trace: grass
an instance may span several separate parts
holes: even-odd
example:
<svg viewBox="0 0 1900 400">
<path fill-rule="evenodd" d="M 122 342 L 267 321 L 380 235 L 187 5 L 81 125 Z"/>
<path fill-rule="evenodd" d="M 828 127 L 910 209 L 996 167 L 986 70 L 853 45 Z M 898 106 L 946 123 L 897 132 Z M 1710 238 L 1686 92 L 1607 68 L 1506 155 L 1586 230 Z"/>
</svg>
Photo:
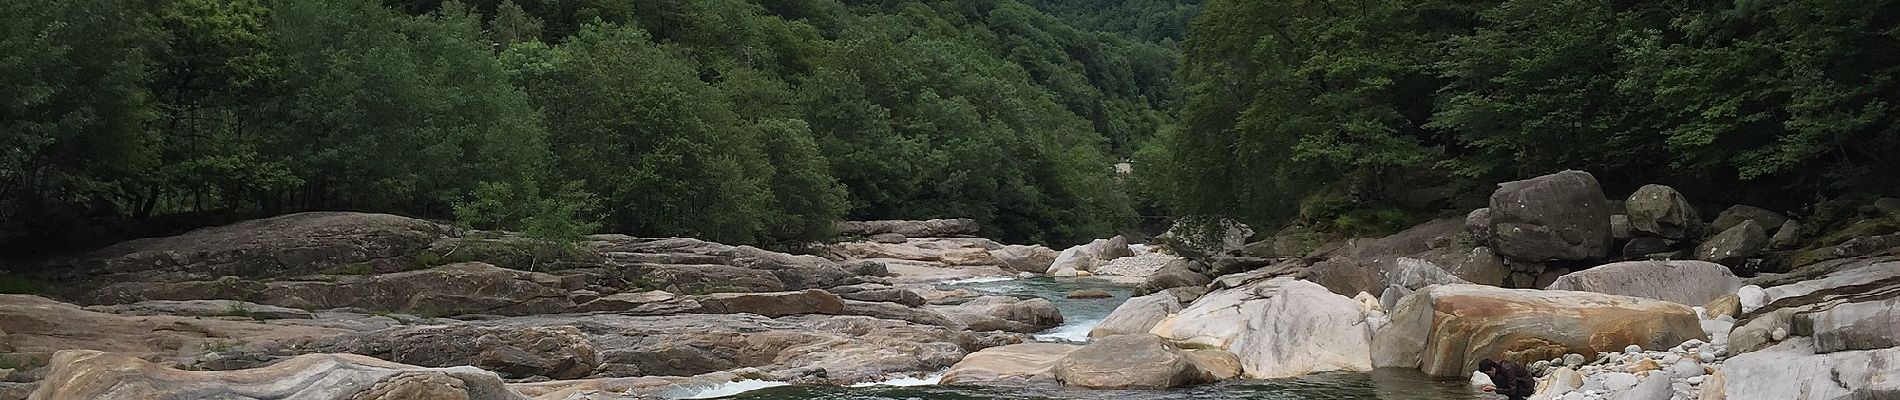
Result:
<svg viewBox="0 0 1900 400">
<path fill-rule="evenodd" d="M 228 304 L 227 309 L 220 313 L 219 316 L 226 316 L 241 317 L 261 321 L 268 320 L 273 318 L 264 314 L 256 312 L 240 302 L 232 302 Z"/>
<path fill-rule="evenodd" d="M 10 369 L 18 371 L 25 371 L 37 368 L 44 365 L 41 361 L 24 355 L 12 354 L 0 354 L 0 369 Z"/>
</svg>

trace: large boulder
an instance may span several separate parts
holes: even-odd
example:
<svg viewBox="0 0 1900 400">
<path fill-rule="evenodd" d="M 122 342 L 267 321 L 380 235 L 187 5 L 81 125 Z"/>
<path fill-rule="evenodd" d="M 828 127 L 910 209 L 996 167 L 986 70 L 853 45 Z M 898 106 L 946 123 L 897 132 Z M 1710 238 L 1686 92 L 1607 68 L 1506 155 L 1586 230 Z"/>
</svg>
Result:
<svg viewBox="0 0 1900 400">
<path fill-rule="evenodd" d="M 1145 295 L 1179 287 L 1203 287 L 1212 282 L 1211 278 L 1195 270 L 1193 266 L 1195 262 L 1184 259 L 1178 259 L 1171 262 L 1155 273 L 1149 276 L 1134 289 L 1134 294 L 1138 296 Z"/>
<path fill-rule="evenodd" d="M 1637 261 L 1613 263 L 1563 275 L 1545 289 L 1583 291 L 1663 300 L 1689 305 L 1701 305 L 1721 297 L 1735 293 L 1742 285 L 1742 281 L 1725 266 L 1701 261 L 1678 260 L 1674 261 Z"/>
<path fill-rule="evenodd" d="M 983 296 L 952 306 L 933 306 L 929 308 L 938 312 L 952 320 L 962 324 L 965 328 L 974 331 L 1002 331 L 1027 333 L 1043 331 L 1061 325 L 1064 319 L 1059 309 L 1049 300 L 1038 298 L 1025 300 L 1006 296 Z"/>
<path fill-rule="evenodd" d="M 1768 237 L 1760 224 L 1753 220 L 1746 220 L 1712 237 L 1695 248 L 1694 254 L 1697 259 L 1710 262 L 1718 263 L 1732 267 L 1740 267 L 1746 265 L 1746 260 L 1759 254 L 1766 248 Z"/>
<path fill-rule="evenodd" d="M 1808 338 L 1794 338 L 1780 344 L 1759 351 L 1744 353 L 1728 359 L 1724 364 L 1724 391 L 1730 400 L 1771 400 L 1792 399 L 1815 400 L 1880 399 L 1900 398 L 1900 367 L 1900 346 L 1873 350 L 1818 353 L 1813 340 Z"/>
<path fill-rule="evenodd" d="M 348 354 L 306 354 L 264 367 L 234 371 L 209 372 L 176 370 L 142 360 L 132 355 L 84 350 L 65 350 L 52 356 L 49 374 L 31 398 L 41 400 L 140 399 L 164 400 L 213 399 L 406 400 L 522 400 L 526 398 L 509 390 L 495 374 L 472 367 L 424 368 Z"/>
<path fill-rule="evenodd" d="M 1183 218 L 1172 225 L 1166 232 L 1156 237 L 1157 241 L 1164 243 L 1177 254 L 1199 260 L 1217 256 L 1233 255 L 1244 250 L 1249 240 L 1255 232 L 1245 224 L 1231 219 Z"/>
<path fill-rule="evenodd" d="M 1610 208 L 1596 179 L 1588 173 L 1569 170 L 1525 180 L 1502 183 L 1491 196 L 1489 209 L 1493 249 L 1502 256 L 1523 261 L 1570 260 L 1600 259 L 1607 255 L 1612 242 L 1609 224 Z"/>
<path fill-rule="evenodd" d="M 839 234 L 854 236 L 870 236 L 879 234 L 892 233 L 911 238 L 952 237 L 967 237 L 981 232 L 981 227 L 976 220 L 965 218 L 955 219 L 907 220 L 845 221 L 838 223 Z"/>
<path fill-rule="evenodd" d="M 694 297 L 702 308 L 696 312 L 717 314 L 726 313 L 747 313 L 773 317 L 806 314 L 839 314 L 843 309 L 843 303 L 839 297 L 826 291 L 812 289 L 798 292 L 754 293 L 720 293 Z"/>
<path fill-rule="evenodd" d="M 215 317 L 162 315 L 132 316 L 89 311 L 73 305 L 31 295 L 0 295 L 0 330 L 6 331 L 0 347 L 12 352 L 46 354 L 61 350 L 80 349 L 128 353 L 175 365 L 191 365 L 193 357 L 203 355 L 207 349 L 221 347 L 266 348 L 347 334 L 357 329 L 378 329 L 397 324 L 394 319 L 375 317 L 385 323 L 354 326 L 325 318 L 315 320 L 291 319 L 255 320 L 248 316 Z"/>
<path fill-rule="evenodd" d="M 1188 355 L 1154 335 L 1144 333 L 1111 336 L 1097 339 L 1086 345 L 1069 353 L 1055 363 L 1053 370 L 1055 377 L 1067 386 L 1092 389 L 1164 389 L 1208 381 L 1207 376 Z"/>
<path fill-rule="evenodd" d="M 1181 310 L 1183 306 L 1177 297 L 1169 293 L 1157 293 L 1129 298 L 1102 320 L 1096 327 L 1089 332 L 1089 337 L 1101 337 L 1137 333 L 1147 333 L 1168 316 Z"/>
<path fill-rule="evenodd" d="M 1097 266 L 1090 270 L 1096 276 L 1113 276 L 1145 278 L 1158 274 L 1167 266 L 1178 261 L 1187 261 L 1185 258 L 1159 253 L 1147 253 L 1128 257 L 1117 258 Z"/>
<path fill-rule="evenodd" d="M 1007 248 L 988 239 L 976 238 L 929 238 L 927 239 L 911 239 L 894 243 L 885 243 L 872 241 L 840 243 L 826 246 L 833 258 L 848 259 L 890 259 L 925 262 L 951 266 L 1003 265 L 1005 263 L 996 256 L 996 252 Z M 1016 260 L 1020 262 L 1034 263 L 1034 261 Z"/>
<path fill-rule="evenodd" d="M 1788 219 L 1780 214 L 1772 211 L 1757 207 L 1745 205 L 1735 205 L 1719 213 L 1713 222 L 1709 223 L 1710 233 L 1717 233 L 1727 231 L 1747 221 L 1752 221 L 1763 229 L 1773 229 L 1784 224 Z"/>
<path fill-rule="evenodd" d="M 1841 304 L 1826 310 L 1797 316 L 1797 324 L 1805 323 L 1808 329 L 1800 329 L 1812 333 L 1817 352 L 1831 352 L 1855 350 L 1873 350 L 1900 346 L 1900 310 L 1900 297 L 1880 300 Z"/>
<path fill-rule="evenodd" d="M 114 284 L 96 292 L 93 300 L 102 303 L 125 303 L 149 300 L 246 299 L 259 304 L 310 310 L 350 307 L 431 315 L 491 314 L 518 315 L 560 312 L 574 306 L 568 298 L 569 290 L 582 288 L 582 282 L 554 275 L 506 269 L 479 262 L 446 265 L 429 269 L 378 275 L 351 275 L 321 276 L 310 279 L 267 282 L 232 281 L 157 283 L 133 282 Z M 208 290 L 204 287 L 237 288 L 228 290 Z"/>
<path fill-rule="evenodd" d="M 1058 386 L 1054 369 L 1057 362 L 1082 346 L 1067 344 L 1045 343 L 1021 343 L 984 349 L 968 355 L 945 372 L 940 381 L 944 385 L 1003 386 L 1017 387 L 1030 386 Z"/>
<path fill-rule="evenodd" d="M 1372 370 L 1370 350 L 1370 326 L 1359 303 L 1310 282 L 1294 281 L 1285 284 L 1259 307 L 1261 313 L 1249 316 L 1245 327 L 1226 349 L 1236 355 L 1246 376 L 1259 379 L 1283 378 L 1330 371 L 1368 371 Z"/>
<path fill-rule="evenodd" d="M 1640 188 L 1626 200 L 1625 205 L 1630 228 L 1634 231 L 1671 239 L 1688 239 L 1701 237 L 1704 226 L 1703 221 L 1684 196 L 1669 186 L 1650 184 Z"/>
<path fill-rule="evenodd" d="M 677 287 L 681 293 L 692 292 L 771 291 L 819 289 L 858 283 L 858 274 L 848 271 L 836 262 L 821 257 L 774 252 L 749 246 L 735 246 L 689 238 L 642 239 L 615 235 L 593 235 L 586 248 L 601 255 L 624 272 L 620 279 L 646 283 L 640 289 L 661 289 Z"/>
<path fill-rule="evenodd" d="M 429 366 L 471 365 L 499 373 L 508 378 L 525 378 L 537 376 L 559 379 L 574 379 L 591 375 L 600 362 L 599 353 L 581 330 L 573 326 L 494 327 L 462 324 L 424 326 L 341 336 L 314 342 L 310 347 L 320 352 L 350 353 L 366 355 L 406 364 Z"/>
<path fill-rule="evenodd" d="M 161 282 L 207 280 L 223 276 L 267 278 L 307 275 L 350 265 L 374 271 L 398 271 L 412 264 L 413 256 L 437 240 L 453 234 L 453 227 L 427 221 L 393 215 L 345 212 L 307 212 L 241 222 L 224 226 L 199 229 L 178 236 L 133 240 L 113 245 L 82 257 L 61 262 L 85 274 L 97 276 L 108 282 L 139 281 Z"/>
<path fill-rule="evenodd" d="M 1435 377 L 1460 377 L 1474 370 L 1479 360 L 1488 358 L 1509 360 L 1527 365 L 1536 360 L 1548 360 L 1569 353 L 1589 354 L 1620 351 L 1630 345 L 1654 349 L 1667 348 L 1691 339 L 1706 339 L 1695 314 L 1689 306 L 1664 301 L 1586 292 L 1507 289 L 1476 285 L 1444 285 L 1427 287 L 1399 301 L 1389 313 L 1389 322 L 1375 331 L 1372 344 L 1372 360 L 1375 367 L 1417 368 Z"/>
<path fill-rule="evenodd" d="M 1098 266 L 1115 259 L 1134 255 L 1127 242 L 1122 236 L 1117 236 L 1107 239 L 1097 239 L 1087 244 L 1072 247 L 1061 252 L 1044 273 L 1052 276 L 1075 276 L 1082 271 L 1089 271 Z"/>
<path fill-rule="evenodd" d="M 989 250 L 989 254 L 1006 268 L 1016 271 L 1038 273 L 1045 273 L 1060 253 L 1040 245 L 1005 245 L 1002 249 Z"/>
</svg>

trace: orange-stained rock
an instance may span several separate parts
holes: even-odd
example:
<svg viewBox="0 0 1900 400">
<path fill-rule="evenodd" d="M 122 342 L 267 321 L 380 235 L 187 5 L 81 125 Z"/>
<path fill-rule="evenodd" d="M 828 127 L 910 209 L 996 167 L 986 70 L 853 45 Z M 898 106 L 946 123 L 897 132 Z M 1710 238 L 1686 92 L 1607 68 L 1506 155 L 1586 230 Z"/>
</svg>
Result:
<svg viewBox="0 0 1900 400">
<path fill-rule="evenodd" d="M 1508 289 L 1477 285 L 1442 285 L 1428 287 L 1401 300 L 1390 312 L 1390 321 L 1374 334 L 1372 353 L 1374 367 L 1417 368 L 1430 375 L 1442 377 L 1464 376 L 1483 358 L 1505 359 L 1525 364 L 1570 353 L 1589 354 L 1620 351 L 1631 343 L 1647 349 L 1669 348 L 1689 339 L 1706 339 L 1691 308 L 1681 304 L 1647 299 L 1585 292 Z"/>
<path fill-rule="evenodd" d="M 109 353 L 87 350 L 65 350 L 53 355 L 48 376 L 30 398 L 41 400 L 93 399 L 146 399 L 155 400 L 219 398 L 268 398 L 380 400 L 526 400 L 523 396 L 508 390 L 495 374 L 472 367 L 424 368 L 395 363 L 364 356 L 345 354 L 312 354 L 295 357 L 266 367 L 232 371 L 186 371 L 164 367 L 125 353 Z"/>
</svg>

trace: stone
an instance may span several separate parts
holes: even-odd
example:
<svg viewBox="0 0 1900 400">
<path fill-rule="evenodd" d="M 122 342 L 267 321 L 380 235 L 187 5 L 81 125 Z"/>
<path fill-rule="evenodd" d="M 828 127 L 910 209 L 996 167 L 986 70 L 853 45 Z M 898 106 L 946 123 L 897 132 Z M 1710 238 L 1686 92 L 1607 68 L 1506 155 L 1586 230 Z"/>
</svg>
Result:
<svg viewBox="0 0 1900 400">
<path fill-rule="evenodd" d="M 1799 247 L 1803 228 L 1797 221 L 1792 220 L 1788 220 L 1781 225 L 1770 238 L 1767 245 L 1770 250 L 1782 250 L 1791 249 Z"/>
<path fill-rule="evenodd" d="M 983 296 L 952 306 L 931 306 L 930 309 L 941 313 L 946 317 L 963 325 L 967 330 L 978 331 L 1039 332 L 1061 325 L 1064 319 L 1059 310 L 1053 303 L 1045 299 L 1038 298 L 1026 300 L 1004 296 Z"/>
<path fill-rule="evenodd" d="M 1444 285 L 1428 287 L 1402 300 L 1388 314 L 1391 320 L 1373 334 L 1371 355 L 1375 367 L 1417 368 L 1430 375 L 1441 377 L 1461 376 L 1464 371 L 1474 371 L 1478 361 L 1487 358 L 1526 363 L 1573 353 L 1592 354 L 1615 351 L 1631 345 L 1650 348 L 1666 348 L 1693 338 L 1704 338 L 1693 311 L 1686 305 L 1649 299 L 1586 292 L 1507 289 L 1475 285 Z"/>
<path fill-rule="evenodd" d="M 1060 253 L 1040 245 L 1006 245 L 1002 249 L 990 250 L 990 255 L 1001 263 L 1003 267 L 1014 271 L 1031 272 L 1040 274 L 1046 272 Z"/>
<path fill-rule="evenodd" d="M 1491 196 L 1489 209 L 1492 248 L 1501 256 L 1522 261 L 1571 260 L 1599 259 L 1607 255 L 1611 241 L 1609 222 L 1610 210 L 1596 179 L 1588 173 L 1577 171 L 1565 171 L 1524 180 L 1502 183 Z"/>
<path fill-rule="evenodd" d="M 272 319 L 315 319 L 315 314 L 305 310 L 267 305 L 231 300 L 152 300 L 128 304 L 90 306 L 85 309 L 92 311 L 124 315 L 151 316 L 161 315 L 199 317 L 233 317 L 263 320 Z"/>
<path fill-rule="evenodd" d="M 400 363 L 427 366 L 471 365 L 496 372 L 507 378 L 523 378 L 538 376 L 560 379 L 574 379 L 591 375 L 600 362 L 598 352 L 584 333 L 574 326 L 539 326 L 520 329 L 459 324 L 424 326 L 335 337 L 312 342 L 311 347 L 321 352 L 350 353 L 371 356 Z"/>
<path fill-rule="evenodd" d="M 1082 347 L 1077 345 L 1048 343 L 1024 343 L 988 348 L 969 354 L 944 373 L 939 383 L 943 385 L 1001 386 L 1012 387 L 1059 385 L 1054 372 L 1055 364 L 1065 356 Z"/>
<path fill-rule="evenodd" d="M 1195 271 L 1191 266 L 1194 262 L 1184 259 L 1178 259 L 1170 263 L 1155 273 L 1149 276 L 1133 290 L 1136 296 L 1145 295 L 1179 287 L 1204 287 L 1213 282 L 1207 276 Z"/>
<path fill-rule="evenodd" d="M 1700 400 L 1723 400 L 1727 398 L 1725 389 L 1726 383 L 1725 374 L 1723 370 L 1717 370 L 1711 374 L 1699 387 L 1700 392 L 1696 399 Z"/>
<path fill-rule="evenodd" d="M 1874 350 L 1845 351 L 1820 354 L 1815 351 L 1813 340 L 1806 338 L 1796 338 L 1763 350 L 1739 354 L 1725 361 L 1720 379 L 1728 399 L 1737 400 L 1799 399 L 1818 400 L 1893 398 L 1900 395 L 1900 370 L 1892 367 L 1900 364 L 1900 347 Z"/>
<path fill-rule="evenodd" d="M 873 242 L 887 244 L 902 244 L 907 242 L 908 238 L 901 234 L 895 233 L 879 233 L 881 234 L 872 235 L 867 239 Z"/>
<path fill-rule="evenodd" d="M 1701 261 L 1681 260 L 1677 261 L 1637 261 L 1613 263 L 1563 275 L 1545 289 L 1550 290 L 1573 290 L 1647 298 L 1674 302 L 1687 305 L 1702 305 L 1716 298 L 1734 293 L 1743 283 L 1725 266 Z"/>
<path fill-rule="evenodd" d="M 32 295 L 0 295 L 0 326 L 6 331 L 4 347 L 17 354 L 50 354 L 60 350 L 79 349 L 139 355 L 172 365 L 190 365 L 193 358 L 206 353 L 208 348 L 223 347 L 246 351 L 268 351 L 306 340 L 349 334 L 358 329 L 370 330 L 395 325 L 397 321 L 377 317 L 385 323 L 381 325 L 339 327 L 342 318 L 323 315 L 314 320 L 284 319 L 261 321 L 248 318 L 207 318 L 191 316 L 130 316 L 89 311 L 74 305 Z"/>
<path fill-rule="evenodd" d="M 1578 389 L 1582 387 L 1583 383 L 1583 375 L 1569 367 L 1561 367 L 1554 369 L 1542 379 L 1543 387 L 1537 392 L 1555 396 L 1560 396 Z"/>
<path fill-rule="evenodd" d="M 1745 353 L 1765 348 L 1781 340 L 1776 338 L 1774 332 L 1780 331 L 1784 337 L 1792 325 L 1794 310 L 1773 310 L 1753 317 L 1745 323 L 1735 327 L 1731 330 L 1728 338 L 1730 351 L 1736 353 Z"/>
<path fill-rule="evenodd" d="M 1051 264 L 1046 272 L 1052 276 L 1061 276 L 1057 273 L 1065 270 L 1078 272 L 1083 271 L 1089 271 L 1097 266 L 1118 258 L 1132 256 L 1132 251 L 1123 237 L 1117 236 L 1109 239 L 1097 239 L 1088 244 L 1072 247 L 1061 252 Z"/>
<path fill-rule="evenodd" d="M 913 290 L 874 284 L 863 284 L 861 285 L 836 287 L 826 290 L 843 299 L 872 302 L 884 302 L 895 303 L 911 307 L 921 306 L 927 303 L 927 299 Z"/>
<path fill-rule="evenodd" d="M 1738 302 L 1742 313 L 1751 313 L 1761 308 L 1766 305 L 1768 301 L 1766 293 L 1761 286 L 1753 285 L 1745 285 L 1737 290 Z"/>
<path fill-rule="evenodd" d="M 1291 281 L 1280 287 L 1259 306 L 1260 313 L 1248 315 L 1244 329 L 1236 335 L 1226 349 L 1238 356 L 1247 377 L 1258 379 L 1291 377 L 1330 371 L 1371 371 L 1370 328 L 1360 304 L 1352 299 L 1335 294 L 1316 284 L 1305 281 Z"/>
<path fill-rule="evenodd" d="M 1492 238 L 1491 223 L 1491 210 L 1488 208 L 1478 208 L 1468 213 L 1464 222 L 1465 231 L 1476 243 L 1489 243 Z"/>
<path fill-rule="evenodd" d="M 1088 335 L 1092 338 L 1137 333 L 1147 333 L 1168 316 L 1181 310 L 1183 306 L 1174 295 L 1167 293 L 1157 293 L 1129 298 L 1102 320 Z"/>
<path fill-rule="evenodd" d="M 1065 386 L 1093 389 L 1164 389 L 1202 382 L 1203 375 L 1183 352 L 1168 344 L 1159 337 L 1149 334 L 1130 334 L 1096 338 L 1087 345 L 1067 354 L 1055 363 L 1054 374 Z"/>
<path fill-rule="evenodd" d="M 996 257 L 996 253 L 1007 248 L 989 239 L 977 238 L 912 238 L 901 242 L 889 243 L 874 241 L 846 242 L 828 245 L 823 248 L 829 258 L 847 260 L 902 260 L 942 267 L 962 267 L 985 266 L 1001 269 L 1004 262 Z M 1016 260 L 1028 263 L 1034 261 Z"/>
<path fill-rule="evenodd" d="M 1621 251 L 1622 256 L 1626 258 L 1640 258 L 1654 254 L 1667 253 L 1674 251 L 1679 242 L 1673 240 L 1655 237 L 1636 237 L 1625 243 Z"/>
<path fill-rule="evenodd" d="M 1704 304 L 1705 318 L 1715 318 L 1721 316 L 1737 317 L 1742 314 L 1740 299 L 1738 295 L 1731 293 L 1714 299 Z"/>
<path fill-rule="evenodd" d="M 1664 238 L 1681 240 L 1701 237 L 1704 229 L 1703 222 L 1693 207 L 1682 194 L 1669 186 L 1650 184 L 1640 188 L 1625 201 L 1626 210 L 1630 227 L 1633 231 Z"/>
<path fill-rule="evenodd" d="M 916 238 L 962 237 L 981 233 L 981 227 L 976 220 L 965 218 L 955 219 L 909 220 L 844 221 L 837 224 L 840 235 L 857 236 L 871 236 L 881 234 L 897 234 L 905 237 Z"/>
<path fill-rule="evenodd" d="M 1562 359 L 1567 367 L 1579 367 L 1583 366 L 1585 361 L 1581 354 L 1573 353 L 1568 353 L 1563 356 Z"/>
<path fill-rule="evenodd" d="M 81 350 L 66 350 L 54 354 L 45 382 L 33 394 L 31 398 L 45 400 L 121 398 L 128 399 L 274 398 L 376 400 L 522 400 L 526 398 L 509 390 L 495 374 L 471 367 L 423 368 L 349 354 L 310 354 L 294 357 L 270 366 L 244 370 L 209 372 L 170 369 L 126 354 Z"/>
<path fill-rule="evenodd" d="M 153 300 L 185 300 L 208 295 L 226 299 L 244 298 L 254 303 L 305 310 L 317 310 L 350 307 L 431 315 L 491 314 L 518 315 L 561 312 L 574 306 L 567 294 L 579 284 L 554 275 L 506 269 L 479 262 L 465 262 L 420 270 L 368 276 L 331 276 L 321 279 L 247 283 L 233 286 L 246 288 L 241 291 L 209 293 L 194 288 L 194 283 L 119 283 L 97 290 L 93 300 L 104 303 L 124 303 Z"/>
<path fill-rule="evenodd" d="M 1269 296 L 1281 286 L 1294 280 L 1290 277 L 1278 277 L 1251 283 L 1241 287 L 1218 290 L 1204 295 L 1155 326 L 1150 332 L 1185 346 L 1195 348 L 1224 348 L 1246 328 L 1248 320 L 1258 315 L 1264 315 L 1265 298 Z"/>
<path fill-rule="evenodd" d="M 1618 241 L 1629 240 L 1635 233 L 1630 224 L 1628 215 L 1616 214 L 1610 216 L 1610 230 L 1612 239 Z"/>
<path fill-rule="evenodd" d="M 1211 257 L 1233 255 L 1241 252 L 1255 232 L 1245 224 L 1231 219 L 1210 220 L 1203 218 L 1183 218 L 1175 222 L 1166 232 L 1156 237 L 1157 241 L 1165 244 L 1177 254 L 1193 259 L 1204 260 Z"/>
<path fill-rule="evenodd" d="M 1636 385 L 1612 398 L 1614 400 L 1670 400 L 1673 394 L 1669 377 L 1661 374 L 1652 374 L 1641 378 Z"/>
<path fill-rule="evenodd" d="M 1757 207 L 1745 205 L 1735 205 L 1719 213 L 1713 222 L 1709 224 L 1710 233 L 1724 232 L 1748 221 L 1754 221 L 1758 227 L 1765 230 L 1782 226 L 1788 219 L 1780 214 L 1772 211 Z"/>
<path fill-rule="evenodd" d="M 1717 234 L 1696 247 L 1694 254 L 1696 259 L 1723 264 L 1732 267 L 1744 266 L 1747 259 L 1755 256 L 1765 249 L 1768 239 L 1761 226 L 1753 220 L 1746 220 Z"/>
<path fill-rule="evenodd" d="M 1900 312 L 1894 311 L 1900 308 L 1900 297 L 1883 300 L 1841 304 L 1824 311 L 1797 315 L 1797 323 L 1806 322 L 1814 340 L 1817 352 L 1827 353 L 1854 350 L 1873 350 L 1900 346 Z"/>
<path fill-rule="evenodd" d="M 1114 296 L 1105 290 L 1097 289 L 1082 289 L 1069 292 L 1066 297 L 1070 299 L 1094 299 L 1113 298 Z"/>
<path fill-rule="evenodd" d="M 195 230 L 176 236 L 135 240 L 119 243 L 77 258 L 55 262 L 68 267 L 82 268 L 105 282 L 169 282 L 213 280 L 223 276 L 246 278 L 275 278 L 315 274 L 335 268 L 355 266 L 372 271 L 395 271 L 412 265 L 414 256 L 434 242 L 451 234 L 453 227 L 428 221 L 392 215 L 348 212 L 303 212 Z"/>
<path fill-rule="evenodd" d="M 1093 274 L 1099 276 L 1117 276 L 1145 278 L 1157 274 L 1167 266 L 1177 261 L 1187 261 L 1185 258 L 1159 253 L 1147 253 L 1128 257 L 1123 257 L 1110 260 L 1089 270 Z"/>
</svg>

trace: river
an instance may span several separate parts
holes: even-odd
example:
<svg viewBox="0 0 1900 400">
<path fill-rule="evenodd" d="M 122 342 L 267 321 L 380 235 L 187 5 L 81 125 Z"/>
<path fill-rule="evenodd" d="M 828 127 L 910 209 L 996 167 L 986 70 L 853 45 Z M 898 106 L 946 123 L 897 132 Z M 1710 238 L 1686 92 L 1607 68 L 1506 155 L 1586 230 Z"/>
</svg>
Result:
<svg viewBox="0 0 1900 400">
<path fill-rule="evenodd" d="M 1391 399 L 1396 400 L 1462 400 L 1475 398 L 1462 382 L 1434 380 L 1414 370 L 1391 369 L 1364 373 L 1331 373 L 1277 380 L 1237 380 L 1214 384 L 1158 391 L 1048 390 L 957 387 L 934 385 L 935 376 L 900 379 L 884 384 L 855 387 L 791 386 L 770 382 L 751 381 L 670 394 L 675 397 L 762 400 L 819 399 L 827 400 L 1042 399 L 1163 400 L 1210 399 L 1319 400 Z M 1028 279 L 978 279 L 950 282 L 938 285 L 944 289 L 966 289 L 984 294 L 1045 298 L 1055 303 L 1066 319 L 1063 325 L 1035 335 L 1039 341 L 1085 341 L 1090 330 L 1132 294 L 1132 286 L 1098 278 L 1032 278 Z M 1114 297 L 1095 299 L 1068 299 L 1067 292 L 1082 289 L 1102 289 Z"/>
</svg>

